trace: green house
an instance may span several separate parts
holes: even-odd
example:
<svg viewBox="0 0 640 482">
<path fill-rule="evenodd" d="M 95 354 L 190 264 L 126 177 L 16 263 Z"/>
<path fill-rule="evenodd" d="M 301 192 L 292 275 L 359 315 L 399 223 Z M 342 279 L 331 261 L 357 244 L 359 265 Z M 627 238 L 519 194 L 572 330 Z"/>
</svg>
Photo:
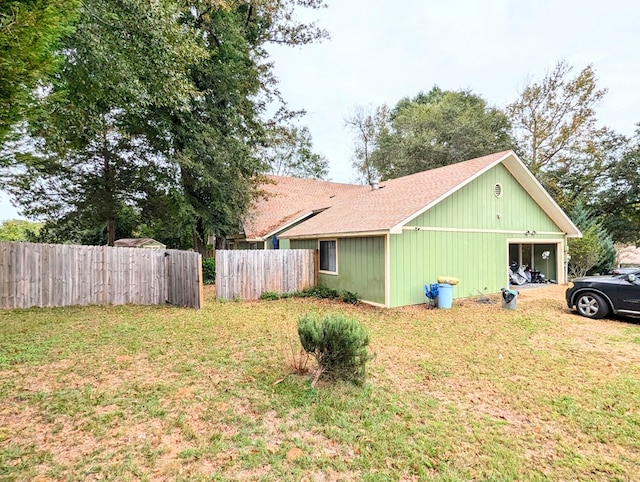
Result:
<svg viewBox="0 0 640 482">
<path fill-rule="evenodd" d="M 435 283 L 439 276 L 456 277 L 460 281 L 454 288 L 454 299 L 498 292 L 509 285 L 508 265 L 512 262 L 527 265 L 559 283 L 566 283 L 566 254 L 568 237 L 580 237 L 581 233 L 515 154 L 511 150 L 368 186 L 359 186 L 273 176 L 266 196 L 243 223 L 244 233 L 241 241 L 262 248 L 319 249 L 319 285 L 354 292 L 365 302 L 386 307 L 395 307 L 425 303 L 424 284 Z"/>
</svg>

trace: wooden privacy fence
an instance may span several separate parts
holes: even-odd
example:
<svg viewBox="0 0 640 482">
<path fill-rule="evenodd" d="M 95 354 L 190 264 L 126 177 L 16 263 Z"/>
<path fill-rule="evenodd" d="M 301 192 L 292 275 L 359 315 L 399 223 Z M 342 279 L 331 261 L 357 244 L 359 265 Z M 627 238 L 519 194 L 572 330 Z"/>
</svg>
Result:
<svg viewBox="0 0 640 482">
<path fill-rule="evenodd" d="M 25 308 L 33 306 L 50 307 L 57 306 L 103 304 L 162 304 L 166 303 L 200 309 L 202 302 L 201 256 L 197 253 L 174 250 L 129 248 L 97 246 L 57 245 L 0 242 L 0 308 Z"/>
<path fill-rule="evenodd" d="M 216 250 L 216 288 L 217 298 L 229 300 L 238 298 L 244 300 L 258 300 L 262 293 L 269 291 L 280 293 L 286 293 L 303 290 L 316 284 L 316 277 L 317 271 L 315 250 L 291 249 L 284 250 Z"/>
</svg>

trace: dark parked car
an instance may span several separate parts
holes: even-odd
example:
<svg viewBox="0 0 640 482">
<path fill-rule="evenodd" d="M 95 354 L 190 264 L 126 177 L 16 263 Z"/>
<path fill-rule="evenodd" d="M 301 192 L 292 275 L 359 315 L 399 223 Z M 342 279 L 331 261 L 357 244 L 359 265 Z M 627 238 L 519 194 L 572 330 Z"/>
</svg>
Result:
<svg viewBox="0 0 640 482">
<path fill-rule="evenodd" d="M 569 283 L 569 287 L 566 291 L 566 298 L 567 304 L 571 309 L 575 308 L 580 315 L 594 319 L 604 318 L 609 314 L 634 315 L 640 315 L 640 269 L 636 269 L 630 273 L 599 276 L 591 276 L 575 279 Z"/>
<path fill-rule="evenodd" d="M 628 274 L 635 273 L 639 271 L 640 271 L 640 267 L 626 267 L 622 268 L 613 268 L 605 270 L 602 274 L 605 275 Z"/>
</svg>

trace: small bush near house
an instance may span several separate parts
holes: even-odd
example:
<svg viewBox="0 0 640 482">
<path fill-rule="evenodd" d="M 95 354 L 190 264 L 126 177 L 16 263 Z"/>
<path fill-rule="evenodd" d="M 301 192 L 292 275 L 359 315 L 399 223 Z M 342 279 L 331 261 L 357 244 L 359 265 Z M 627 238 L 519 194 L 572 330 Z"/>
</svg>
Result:
<svg viewBox="0 0 640 482">
<path fill-rule="evenodd" d="M 280 295 L 276 292 L 272 291 L 265 291 L 267 292 L 263 292 L 260 296 L 260 300 L 264 300 L 271 301 L 280 299 Z"/>
<path fill-rule="evenodd" d="M 358 294 L 356 293 L 345 290 L 343 290 L 340 295 L 340 297 L 341 301 L 346 303 L 355 305 L 358 304 Z"/>
<path fill-rule="evenodd" d="M 315 286 L 306 289 L 298 293 L 298 297 L 314 297 L 322 299 L 335 299 L 340 297 L 339 293 L 336 290 L 321 286 Z"/>
<path fill-rule="evenodd" d="M 203 256 L 202 261 L 203 283 L 207 285 L 215 284 L 215 258 L 204 258 Z"/>
<path fill-rule="evenodd" d="M 366 375 L 366 363 L 373 357 L 368 353 L 369 337 L 367 329 L 359 323 L 357 319 L 338 314 L 327 314 L 322 317 L 312 314 L 306 314 L 298 319 L 298 334 L 304 350 L 316 359 L 318 367 L 312 386 L 323 376 L 351 381 L 358 385 L 364 382 Z"/>
</svg>

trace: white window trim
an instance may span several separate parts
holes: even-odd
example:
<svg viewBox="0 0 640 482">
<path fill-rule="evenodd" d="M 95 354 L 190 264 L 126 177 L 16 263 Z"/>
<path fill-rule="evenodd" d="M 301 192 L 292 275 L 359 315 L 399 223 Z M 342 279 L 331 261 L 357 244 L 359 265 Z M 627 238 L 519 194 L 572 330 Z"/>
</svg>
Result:
<svg viewBox="0 0 640 482">
<path fill-rule="evenodd" d="M 318 267 L 319 273 L 331 275 L 338 275 L 338 238 L 327 238 L 325 239 L 318 239 L 318 245 L 319 257 L 321 252 L 320 249 L 320 242 L 324 242 L 333 241 L 335 242 L 335 271 L 331 271 L 325 270 L 320 269 L 320 260 L 319 258 Z"/>
</svg>

